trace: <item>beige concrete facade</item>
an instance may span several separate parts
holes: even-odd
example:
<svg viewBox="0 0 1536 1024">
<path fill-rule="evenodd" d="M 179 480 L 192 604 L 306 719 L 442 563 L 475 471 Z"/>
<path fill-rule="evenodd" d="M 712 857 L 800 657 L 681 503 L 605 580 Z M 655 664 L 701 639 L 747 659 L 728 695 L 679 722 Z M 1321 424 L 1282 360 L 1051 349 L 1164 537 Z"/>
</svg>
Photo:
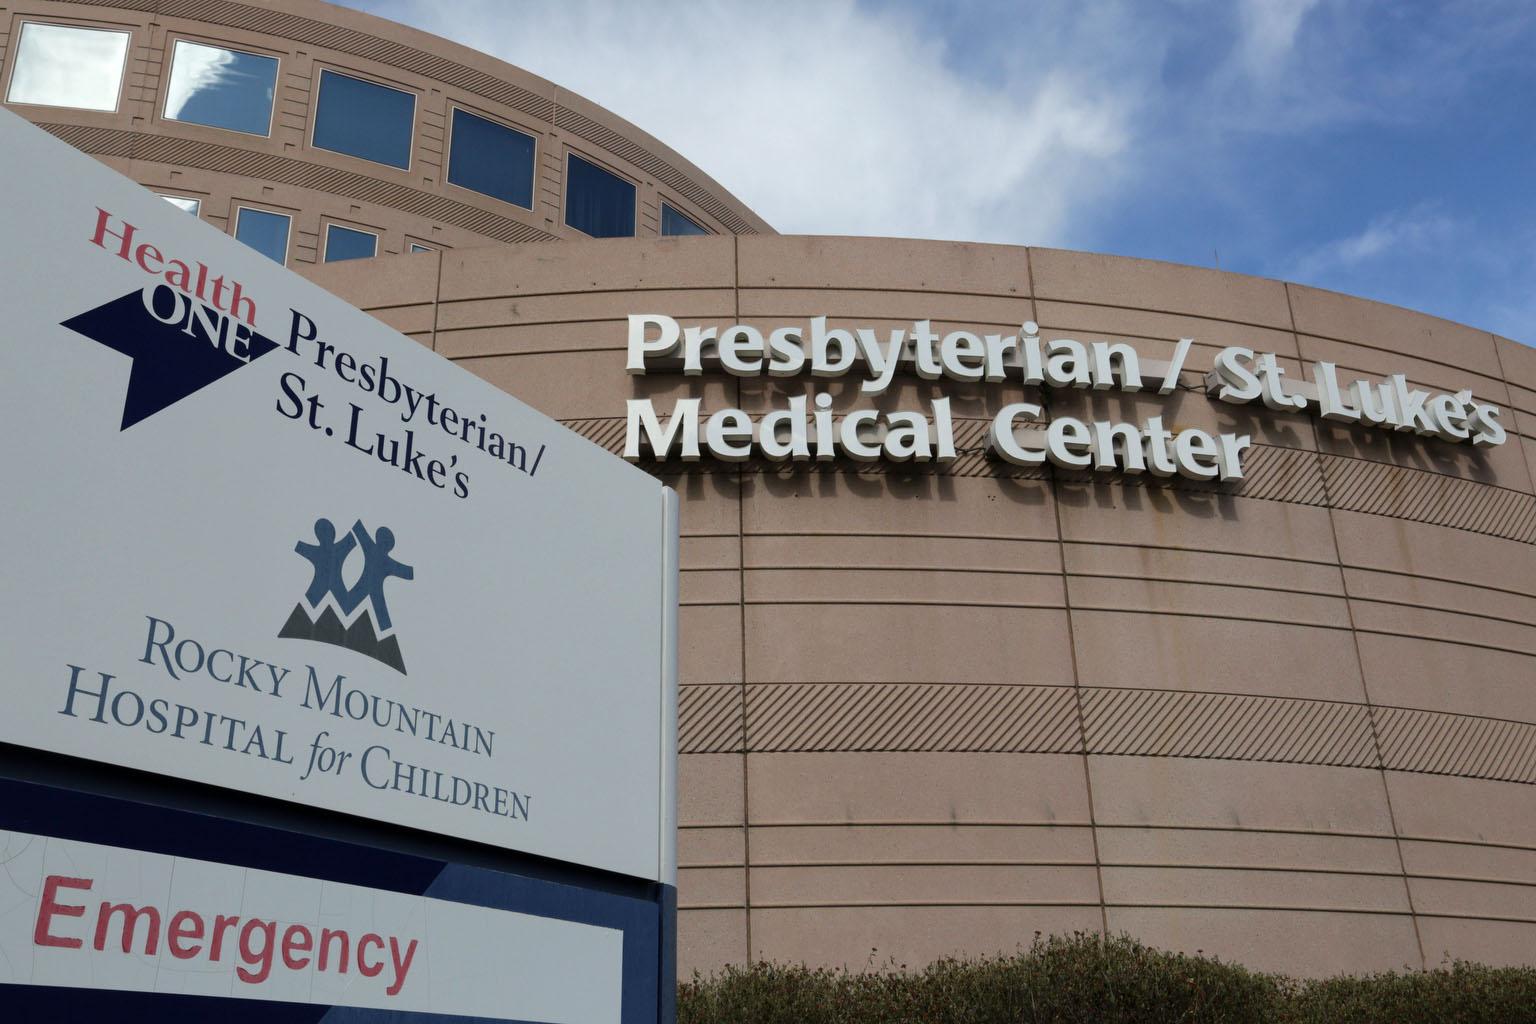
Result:
<svg viewBox="0 0 1536 1024">
<path fill-rule="evenodd" d="M 1033 318 L 1045 336 L 1131 341 L 1145 357 L 1165 357 L 1182 336 L 1196 340 L 1179 392 L 1161 397 L 900 379 L 877 405 L 911 409 L 942 393 L 953 399 L 961 458 L 939 469 L 848 463 L 795 470 L 759 462 L 658 467 L 682 497 L 680 932 L 683 972 L 759 957 L 843 965 L 1011 950 L 1041 932 L 1127 930 L 1150 942 L 1307 974 L 1438 964 L 1445 956 L 1536 963 L 1536 350 L 1443 320 L 1315 289 L 1193 268 L 1056 250 L 878 239 L 780 237 L 696 169 L 623 122 L 521 72 L 398 26 L 299 0 L 258 5 L 173 0 L 3 5 L 2 32 L 24 17 L 121 21 L 135 31 L 128 99 L 114 116 L 42 108 L 21 111 L 159 191 L 207 191 L 203 217 L 218 224 L 239 197 L 291 206 L 311 238 L 328 216 L 385 225 L 394 252 L 416 237 L 454 251 L 303 268 L 324 286 L 613 451 L 623 446 L 625 399 L 700 397 L 706 409 L 766 410 L 814 387 L 834 393 L 839 411 L 870 404 L 853 382 L 625 374 L 625 316 L 661 312 L 688 324 L 773 326 L 827 314 L 835 326 L 896 327 L 929 317 L 937 328 L 1011 333 Z M 338 61 L 421 90 L 428 114 L 469 88 L 500 115 L 541 132 L 541 152 L 580 140 L 655 196 L 675 197 L 721 237 L 578 241 L 558 224 L 558 187 L 541 157 L 540 209 L 520 212 L 453 194 L 432 173 L 433 133 L 418 135 L 419 177 L 391 181 L 305 148 L 303 122 L 313 62 Z M 1510 440 L 1490 451 L 1208 400 L 1199 379 L 1223 345 L 1277 352 L 1289 372 L 1323 359 L 1350 373 L 1472 393 L 1503 408 Z M 1040 400 L 1056 415 L 1096 414 L 1253 434 L 1246 481 L 1223 485 L 1015 468 L 980 451 L 986 424 L 1005 403 Z M 285 54 L 281 132 L 240 149 L 220 133 L 157 120 L 154 92 L 165 39 L 182 30 Z M 314 262 L 313 242 L 296 242 L 293 263 Z"/>
<path fill-rule="evenodd" d="M 1325 358 L 1354 373 L 1476 393 L 1525 428 L 1536 416 L 1536 350 L 1453 323 L 1315 289 L 1200 269 L 1054 250 L 874 239 L 745 237 L 587 242 L 419 256 L 317 270 L 320 283 L 610 449 L 622 448 L 626 398 L 701 396 L 705 409 L 777 407 L 811 382 L 624 373 L 625 315 L 663 311 L 685 323 L 783 325 L 825 313 L 835 326 L 893 326 L 932 316 L 937 330 L 1012 331 L 1034 318 L 1045 336 L 1130 340 L 1148 356 L 1196 338 L 1181 391 L 1169 396 L 1054 392 L 1045 399 L 1053 413 L 1095 411 L 1254 434 L 1247 481 L 1227 486 L 1021 470 L 971 450 L 946 469 L 844 464 L 812 469 L 702 462 L 659 470 L 682 496 L 680 928 L 684 971 L 757 957 L 848 964 L 1010 950 L 1039 931 L 1126 930 L 1154 943 L 1310 974 L 1438 964 L 1446 955 L 1504 963 L 1536 961 L 1536 511 L 1529 434 L 1488 451 L 1210 401 L 1199 383 L 1218 347 L 1236 343 L 1282 354 L 1288 367 Z M 1027 392 L 1017 383 L 966 388 L 912 377 L 878 399 L 883 408 L 912 408 L 941 391 L 954 399 L 962 447 L 975 449 L 989 417 Z M 850 381 L 820 382 L 844 409 L 868 402 Z"/>
</svg>

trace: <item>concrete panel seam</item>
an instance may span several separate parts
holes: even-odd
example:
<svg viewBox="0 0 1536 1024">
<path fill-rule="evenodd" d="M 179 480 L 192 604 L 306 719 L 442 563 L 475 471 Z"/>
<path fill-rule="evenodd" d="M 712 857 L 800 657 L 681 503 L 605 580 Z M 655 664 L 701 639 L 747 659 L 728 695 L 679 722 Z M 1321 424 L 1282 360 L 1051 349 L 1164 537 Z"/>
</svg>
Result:
<svg viewBox="0 0 1536 1024">
<path fill-rule="evenodd" d="M 1073 694 L 1079 747 L 1082 751 L 1082 768 L 1090 822 L 1094 823 L 1090 830 L 1102 934 L 1108 937 L 1109 931 L 1102 862 L 1098 839 L 1092 778 L 1087 751 L 1087 743 L 1075 630 L 1061 512 L 1061 494 L 1056 466 L 1048 466 L 1045 472 L 1054 519 L 1067 625 L 1067 644 L 1071 659 Z M 1032 248 L 1025 247 L 1025 257 L 1031 318 L 1038 323 L 1038 302 L 1032 262 Z M 1042 389 L 1041 404 L 1048 418 L 1050 414 L 1050 389 Z"/>
<path fill-rule="evenodd" d="M 747 628 L 745 562 L 745 515 L 746 485 L 744 472 L 738 471 L 736 475 L 738 582 L 738 641 L 740 653 L 740 723 L 742 770 L 742 813 L 744 933 L 745 950 L 749 963 L 755 958 L 752 943 L 751 852 L 750 755 L 748 743 L 747 681 L 748 677 L 747 658 L 748 639 Z M 740 322 L 741 265 L 739 236 L 732 235 L 732 298 L 734 320 Z M 738 378 L 736 382 L 736 406 L 742 406 L 742 381 Z"/>
<path fill-rule="evenodd" d="M 436 262 L 436 268 L 434 290 L 432 339 L 432 350 L 437 351 L 437 341 L 441 308 L 442 275 L 444 258 L 443 252 L 439 251 L 433 255 Z"/>
<path fill-rule="evenodd" d="M 1075 298 L 1046 295 L 1033 296 L 1039 301 L 1054 302 L 1084 307 L 1166 316 L 1189 317 L 1233 326 L 1254 328 L 1268 332 L 1281 332 L 1275 325 L 1197 312 L 1192 310 L 1167 307 L 1160 308 L 1091 301 Z"/>
<path fill-rule="evenodd" d="M 1509 393 L 1509 405 L 1516 410 L 1515 417 L 1518 426 L 1520 418 L 1520 408 L 1517 404 L 1515 389 L 1521 385 L 1512 383 L 1504 366 L 1498 337 L 1491 334 L 1496 365 Z M 1517 429 L 1512 429 L 1510 432 L 1525 458 L 1528 467 L 1536 465 L 1531 458 L 1531 453 L 1528 449 L 1533 439 Z M 1536 469 L 1531 473 L 1533 488 L 1536 488 Z"/>
<path fill-rule="evenodd" d="M 1341 585 L 1346 598 L 1346 608 L 1351 629 L 1351 638 L 1364 697 L 1367 705 L 1367 716 L 1372 744 L 1376 754 L 1382 793 L 1392 832 L 1402 879 L 1402 885 L 1420 957 L 1420 968 L 1428 970 L 1428 961 L 1421 929 L 1414 908 L 1412 887 L 1409 882 L 1405 856 L 1392 802 L 1381 750 L 1381 742 L 1375 716 L 1369 706 L 1371 701 L 1364 657 L 1360 645 L 1353 606 L 1349 598 L 1349 581 L 1344 566 L 1338 536 L 1334 502 L 1330 488 L 1327 470 L 1323 468 L 1322 473 L 1325 491 L 1328 497 L 1328 521 Z M 1300 352 L 1300 338 L 1296 331 L 1294 308 L 1291 295 L 1291 286 L 1287 283 L 1284 288 L 1293 336 Z"/>
</svg>

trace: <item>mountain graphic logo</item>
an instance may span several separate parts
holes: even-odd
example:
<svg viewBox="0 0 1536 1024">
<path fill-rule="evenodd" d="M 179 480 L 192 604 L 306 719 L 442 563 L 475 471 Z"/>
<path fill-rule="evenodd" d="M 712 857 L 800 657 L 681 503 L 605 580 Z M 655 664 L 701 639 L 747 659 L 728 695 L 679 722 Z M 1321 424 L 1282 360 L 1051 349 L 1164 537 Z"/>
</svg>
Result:
<svg viewBox="0 0 1536 1024">
<path fill-rule="evenodd" d="M 313 578 L 280 631 L 279 637 L 311 640 L 337 645 L 372 658 L 406 675 L 405 667 L 385 596 L 385 583 L 392 579 L 413 580 L 415 568 L 392 557 L 396 538 L 390 529 L 382 526 L 372 535 L 359 519 L 348 533 L 338 539 L 337 529 L 329 519 L 321 518 L 314 523 L 314 540 L 297 542 L 294 551 L 312 565 Z M 361 574 L 350 587 L 344 582 L 343 569 L 355 553 L 363 558 Z"/>
</svg>

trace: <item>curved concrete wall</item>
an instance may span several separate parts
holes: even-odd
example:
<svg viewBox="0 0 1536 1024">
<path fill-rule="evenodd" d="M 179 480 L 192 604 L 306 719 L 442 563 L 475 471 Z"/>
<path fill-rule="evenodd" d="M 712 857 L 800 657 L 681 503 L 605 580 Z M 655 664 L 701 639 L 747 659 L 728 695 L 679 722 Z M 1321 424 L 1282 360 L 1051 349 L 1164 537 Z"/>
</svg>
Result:
<svg viewBox="0 0 1536 1024">
<path fill-rule="evenodd" d="M 1536 351 L 1464 326 L 1324 291 L 1219 272 L 1055 250 L 873 239 L 748 237 L 517 246 L 317 268 L 319 282 L 614 451 L 622 444 L 626 398 L 701 396 L 706 408 L 779 406 L 810 382 L 624 374 L 624 316 L 662 311 L 686 323 L 779 325 L 826 313 L 835 325 L 900 326 L 931 316 L 936 328 L 1010 332 L 1034 318 L 1045 336 L 1130 340 L 1152 358 L 1196 338 L 1182 390 L 1167 397 L 1054 391 L 1049 409 L 1253 433 L 1247 480 L 1233 486 L 1009 468 L 973 450 L 944 470 L 847 463 L 812 469 L 707 463 L 662 472 L 682 496 L 681 965 L 684 971 L 755 957 L 864 965 L 872 955 L 914 965 L 948 953 L 1008 951 L 1040 931 L 1128 930 L 1153 943 L 1309 974 L 1435 964 L 1447 955 L 1501 962 L 1536 960 L 1536 432 L 1536 366 Z M 1216 349 L 1233 343 L 1280 353 L 1288 371 L 1321 359 L 1363 376 L 1403 372 L 1418 385 L 1472 392 L 1504 409 L 1510 442 L 1488 451 L 1209 401 L 1197 386 Z M 1027 394 L 1020 384 L 960 387 L 905 378 L 878 400 L 882 408 L 915 408 L 940 392 L 954 399 L 960 444 L 974 449 L 991 414 Z M 864 403 L 852 381 L 831 381 L 840 409 Z"/>
<path fill-rule="evenodd" d="M 633 125 L 554 84 L 464 47 L 360 12 L 312 0 L 265 0 L 261 4 L 224 0 L 24 0 L 0 5 L 0 80 L 8 82 L 22 24 L 29 20 L 132 32 L 122 96 L 115 113 L 19 104 L 9 107 L 152 189 L 202 200 L 202 218 L 231 231 L 234 206 L 244 203 L 294 216 L 289 263 L 317 263 L 323 227 L 330 222 L 380 233 L 380 254 L 407 252 L 412 241 L 443 249 L 583 236 L 564 225 L 563 180 L 567 152 L 599 164 L 637 185 L 637 235 L 657 236 L 662 202 L 667 202 L 716 234 L 772 232 L 767 224 L 696 167 Z M 275 56 L 280 62 L 270 138 L 168 120 L 163 115 L 170 50 L 178 38 Z M 403 89 L 418 97 L 409 171 L 312 147 L 310 125 L 320 68 L 330 68 Z M 455 105 L 508 124 L 536 138 L 533 210 L 527 210 L 445 182 L 449 112 Z"/>
</svg>

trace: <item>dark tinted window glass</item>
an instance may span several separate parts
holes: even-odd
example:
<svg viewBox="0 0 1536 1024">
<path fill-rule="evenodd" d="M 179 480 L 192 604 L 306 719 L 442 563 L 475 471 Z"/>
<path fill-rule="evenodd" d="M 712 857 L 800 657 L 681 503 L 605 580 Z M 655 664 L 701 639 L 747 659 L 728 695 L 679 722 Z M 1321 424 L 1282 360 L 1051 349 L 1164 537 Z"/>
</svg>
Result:
<svg viewBox="0 0 1536 1024">
<path fill-rule="evenodd" d="M 662 203 L 661 234 L 667 236 L 706 235 L 711 233 L 686 216 L 667 204 Z"/>
<path fill-rule="evenodd" d="M 324 256 L 324 262 L 329 262 L 372 257 L 376 255 L 377 237 L 373 234 L 336 225 L 328 225 Z"/>
<path fill-rule="evenodd" d="M 405 169 L 410 163 L 414 113 L 414 96 L 409 93 L 322 69 L 312 144 L 318 147 Z"/>
<path fill-rule="evenodd" d="M 175 47 L 164 115 L 169 119 L 266 136 L 269 132 L 278 62 L 276 58 L 178 40 Z"/>
<path fill-rule="evenodd" d="M 286 260 L 290 220 L 287 216 L 250 208 L 240 208 L 237 217 L 236 238 L 282 265 Z"/>
<path fill-rule="evenodd" d="M 630 183 L 574 155 L 569 155 L 566 180 L 566 224 L 594 237 L 629 237 L 635 234 L 635 187 Z"/>
<path fill-rule="evenodd" d="M 532 137 L 462 110 L 454 109 L 448 180 L 454 184 L 531 210 L 535 141 Z"/>
</svg>

